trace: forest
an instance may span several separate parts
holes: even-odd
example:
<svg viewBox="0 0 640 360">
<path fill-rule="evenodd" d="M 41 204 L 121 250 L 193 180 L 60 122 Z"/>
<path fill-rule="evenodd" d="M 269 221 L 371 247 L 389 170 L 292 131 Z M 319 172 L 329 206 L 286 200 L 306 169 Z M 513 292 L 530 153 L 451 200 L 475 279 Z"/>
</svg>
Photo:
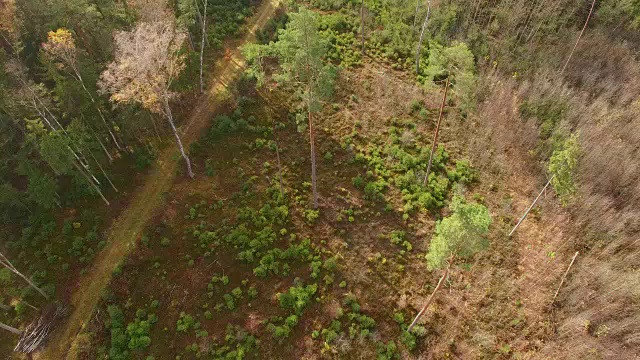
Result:
<svg viewBox="0 0 640 360">
<path fill-rule="evenodd" d="M 57 360 L 318 359 L 621 359 L 640 359 L 640 15 L 640 1 L 629 0 L 0 0 L 0 358 Z"/>
</svg>

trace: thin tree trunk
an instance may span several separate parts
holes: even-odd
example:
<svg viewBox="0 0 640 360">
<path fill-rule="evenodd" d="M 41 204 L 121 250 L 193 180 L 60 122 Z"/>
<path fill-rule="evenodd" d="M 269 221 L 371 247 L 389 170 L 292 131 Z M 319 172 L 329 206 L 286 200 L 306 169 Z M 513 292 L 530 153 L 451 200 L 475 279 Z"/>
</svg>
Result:
<svg viewBox="0 0 640 360">
<path fill-rule="evenodd" d="M 167 117 L 168 122 L 169 122 L 175 137 L 178 146 L 182 156 L 186 163 L 189 177 L 193 179 L 194 175 L 192 171 L 190 159 L 185 152 L 184 148 L 177 130 L 175 126 L 170 108 L 168 101 L 165 96 L 164 102 L 165 106 L 165 110 Z"/>
<path fill-rule="evenodd" d="M 86 87 L 82 78 L 78 70 L 73 69 L 79 82 L 80 82 L 82 87 L 89 97 L 91 101 L 97 110 L 99 115 L 108 131 L 114 143 L 119 150 L 122 149 L 116 137 L 103 114 L 98 104 L 90 92 Z"/>
<path fill-rule="evenodd" d="M 37 286 L 27 277 L 17 270 L 15 267 L 8 259 L 4 254 L 0 253 L 0 264 L 7 268 L 27 282 L 30 286 L 40 293 L 45 299 L 49 299 L 48 295 L 41 289 Z"/>
<path fill-rule="evenodd" d="M 87 126 L 96 140 L 99 144 L 105 154 L 108 158 L 110 163 L 113 162 L 113 158 L 93 129 L 91 125 L 87 123 Z M 84 116 L 82 114 L 82 116 L 84 120 Z"/>
<path fill-rule="evenodd" d="M 577 47 L 580 40 L 587 26 L 595 6 L 595 4 L 597 0 L 593 0 L 590 11 L 583 27 L 570 54 L 565 63 L 560 73 L 560 75 L 562 75 L 566 68 L 574 52 Z"/>
<path fill-rule="evenodd" d="M 203 74 L 203 63 L 205 43 L 206 33 L 207 6 L 209 0 L 204 0 L 204 7 L 202 19 L 202 36 L 201 40 L 200 63 L 200 93 L 202 94 L 204 93 Z"/>
<path fill-rule="evenodd" d="M 22 299 L 20 299 L 20 302 L 24 303 L 26 305 L 32 309 L 36 311 L 38 311 L 40 310 L 36 307 L 27 302 Z"/>
<path fill-rule="evenodd" d="M 18 329 L 12 327 L 1 322 L 0 323 L 0 328 L 10 332 L 16 335 L 21 335 L 22 333 L 22 331 Z"/>
<path fill-rule="evenodd" d="M 312 118 L 312 114 L 310 108 L 310 104 L 308 104 L 309 108 L 308 110 L 309 124 L 310 141 L 311 151 L 312 175 L 312 187 L 313 197 L 314 209 L 318 209 L 318 197 L 317 188 L 316 169 L 316 165 L 315 142 L 315 137 Z"/>
<path fill-rule="evenodd" d="M 562 278 L 559 286 L 558 286 L 557 290 L 554 295 L 552 302 L 555 302 L 555 298 L 556 299 L 563 284 L 575 260 L 579 253 L 579 251 L 577 251 L 574 255 L 569 265 Z"/>
<path fill-rule="evenodd" d="M 450 79 L 448 76 L 446 82 L 442 101 L 440 109 L 432 146 L 431 150 L 428 164 L 423 183 L 423 185 L 427 185 L 428 176 L 430 172 L 432 165 L 433 158 L 437 144 L 438 135 L 444 108 Z"/>
<path fill-rule="evenodd" d="M 159 133 L 157 126 L 153 118 L 154 117 L 150 115 L 149 117 L 152 123 L 154 130 L 155 133 L 157 137 L 159 142 L 162 142 L 162 138 Z"/>
<path fill-rule="evenodd" d="M 361 44 L 362 50 L 362 55 L 365 55 L 365 43 L 364 24 L 365 17 L 364 10 L 364 0 L 362 0 L 361 3 L 361 40 L 362 46 Z"/>
<path fill-rule="evenodd" d="M 91 152 L 90 150 L 89 152 L 94 161 L 97 165 L 99 169 L 110 185 L 117 194 L 119 191 L 112 182 L 110 178 L 106 172 L 103 168 L 100 163 Z"/>
<path fill-rule="evenodd" d="M 277 161 L 278 171 L 279 181 L 280 191 L 283 198 L 284 200 L 284 194 L 285 196 L 283 182 L 282 169 L 279 150 L 278 140 L 276 130 L 277 132 L 276 126 L 275 119 L 272 119 L 273 127 L 274 142 L 275 142 Z"/>
<path fill-rule="evenodd" d="M 441 287 L 444 281 L 447 277 L 450 269 L 451 264 L 451 260 L 444 273 L 440 279 L 439 280 L 436 287 L 429 297 L 427 301 L 420 311 L 416 316 L 412 322 L 407 329 L 407 333 L 408 332 L 412 329 L 431 303 L 434 298 L 434 297 L 437 292 Z"/>
<path fill-rule="evenodd" d="M 511 236 L 524 220 L 528 214 L 533 208 L 541 196 L 545 191 L 555 176 L 555 173 L 548 181 L 530 206 L 525 212 L 518 222 L 508 235 Z"/>
<path fill-rule="evenodd" d="M 416 32 L 415 31 L 417 21 L 417 17 L 419 8 L 420 0 L 417 0 L 416 2 L 416 6 L 414 16 L 414 18 L 412 30 L 412 34 Z"/>
<path fill-rule="evenodd" d="M 430 2 L 427 2 L 428 7 L 428 11 L 422 26 L 422 28 L 416 52 L 416 74 L 419 74 L 419 70 L 421 53 L 421 48 L 424 34 L 429 17 L 430 13 Z"/>
<path fill-rule="evenodd" d="M 108 201 L 99 188 L 92 180 L 90 176 L 86 173 L 85 172 L 83 168 L 75 162 L 73 162 L 73 163 L 76 168 L 87 180 L 94 189 L 99 195 L 108 207 L 110 205 L 109 201 Z M 95 177 L 92 176 L 94 179 L 95 181 Z"/>
</svg>

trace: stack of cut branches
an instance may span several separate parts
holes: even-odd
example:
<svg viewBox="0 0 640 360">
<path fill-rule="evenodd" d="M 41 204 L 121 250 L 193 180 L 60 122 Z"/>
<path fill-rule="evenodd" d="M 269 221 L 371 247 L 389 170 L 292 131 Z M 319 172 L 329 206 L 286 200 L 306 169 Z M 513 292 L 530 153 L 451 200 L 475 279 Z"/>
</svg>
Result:
<svg viewBox="0 0 640 360">
<path fill-rule="evenodd" d="M 68 314 L 68 309 L 66 306 L 58 304 L 53 304 L 46 307 L 39 318 L 26 327 L 24 331 L 22 331 L 19 341 L 14 350 L 15 351 L 29 354 L 39 349 L 43 345 L 50 334 L 60 320 Z"/>
</svg>

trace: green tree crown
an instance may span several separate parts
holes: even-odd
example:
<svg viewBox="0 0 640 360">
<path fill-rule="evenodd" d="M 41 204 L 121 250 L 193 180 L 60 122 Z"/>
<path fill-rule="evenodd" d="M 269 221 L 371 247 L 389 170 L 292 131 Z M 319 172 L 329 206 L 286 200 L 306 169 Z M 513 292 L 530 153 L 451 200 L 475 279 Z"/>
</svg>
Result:
<svg viewBox="0 0 640 360">
<path fill-rule="evenodd" d="M 455 195 L 449 207 L 452 213 L 451 215 L 436 223 L 435 235 L 432 238 L 426 258 L 429 269 L 434 269 L 443 267 L 447 259 L 454 257 L 468 258 L 478 252 L 487 249 L 489 244 L 488 240 L 485 236 L 488 232 L 492 219 L 486 206 L 474 203 L 467 203 L 463 197 Z"/>
<path fill-rule="evenodd" d="M 551 184 L 562 202 L 565 206 L 573 196 L 577 190 L 574 178 L 580 152 L 578 138 L 578 134 L 572 134 L 558 149 L 554 150 L 549 162 L 548 171 L 551 175 L 555 175 L 551 182 Z"/>
</svg>

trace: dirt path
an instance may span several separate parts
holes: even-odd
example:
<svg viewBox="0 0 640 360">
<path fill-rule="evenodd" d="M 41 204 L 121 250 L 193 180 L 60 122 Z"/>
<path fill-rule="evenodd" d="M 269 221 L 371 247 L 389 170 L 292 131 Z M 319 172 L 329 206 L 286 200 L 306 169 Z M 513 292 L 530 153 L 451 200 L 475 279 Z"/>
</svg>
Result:
<svg viewBox="0 0 640 360">
<path fill-rule="evenodd" d="M 176 147 L 172 146 L 159 154 L 157 161 L 151 171 L 146 177 L 145 183 L 133 197 L 129 206 L 114 222 L 108 232 L 109 245 L 95 258 L 97 259 L 89 273 L 80 279 L 76 292 L 72 297 L 71 303 L 73 311 L 65 323 L 57 330 L 49 341 L 49 346 L 36 355 L 36 359 L 45 359 L 58 360 L 66 358 L 68 350 L 83 327 L 89 322 L 103 290 L 110 282 L 113 269 L 134 249 L 136 240 L 143 230 L 146 224 L 163 205 L 162 194 L 170 189 L 175 177 L 178 166 L 184 166 L 182 159 L 176 156 L 177 152 Z M 187 147 L 198 139 L 201 131 L 209 124 L 209 120 L 217 107 L 216 97 L 242 72 L 244 63 L 239 50 L 240 45 L 253 40 L 256 30 L 262 27 L 273 15 L 280 0 L 265 0 L 256 13 L 248 22 L 246 33 L 241 39 L 230 41 L 226 45 L 232 55 L 217 62 L 211 74 L 211 84 L 207 94 L 205 94 L 181 130 L 183 144 Z"/>
</svg>

